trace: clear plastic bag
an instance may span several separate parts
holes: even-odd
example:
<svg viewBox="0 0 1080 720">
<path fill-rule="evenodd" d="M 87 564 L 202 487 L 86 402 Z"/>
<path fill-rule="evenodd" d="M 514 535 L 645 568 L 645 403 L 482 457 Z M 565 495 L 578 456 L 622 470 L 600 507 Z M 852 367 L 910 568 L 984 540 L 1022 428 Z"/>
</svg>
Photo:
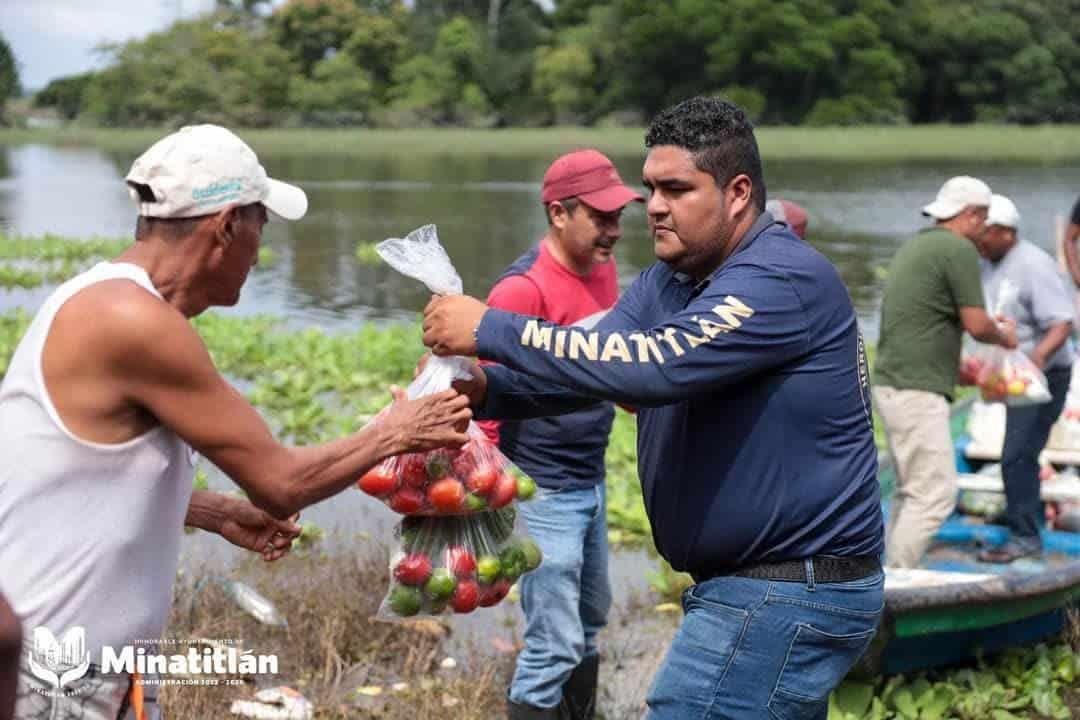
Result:
<svg viewBox="0 0 1080 720">
<path fill-rule="evenodd" d="M 394 510 L 404 515 L 461 515 L 501 508 L 516 500 L 528 500 L 537 492 L 536 484 L 507 459 L 475 423 L 470 422 L 467 431 L 470 441 L 460 449 L 443 449 L 420 453 L 409 453 L 384 460 L 358 480 L 358 488 L 381 499 Z M 433 293 L 460 294 L 463 288 L 462 281 L 439 242 L 435 225 L 426 225 L 410 233 L 405 239 L 394 238 L 383 241 L 376 248 L 381 257 L 397 270 L 424 283 Z M 464 357 L 444 357 L 432 356 L 406 392 L 413 399 L 447 390 L 455 379 L 470 379 L 471 360 Z"/>
<path fill-rule="evenodd" d="M 1020 349 L 1007 349 L 994 345 L 979 344 L 962 356 L 960 370 L 960 381 L 968 380 L 979 387 L 983 402 L 1001 402 L 1008 406 L 1021 406 L 1049 402 L 1051 398 L 1045 376 Z"/>
<path fill-rule="evenodd" d="M 438 239 L 436 226 L 426 225 L 411 232 L 404 238 L 389 238 L 376 245 L 376 251 L 389 265 L 402 274 L 420 281 L 433 293 L 447 295 L 462 294 L 463 283 Z M 468 358 L 457 356 L 446 357 L 432 356 L 421 373 L 408 388 L 408 398 L 413 399 L 448 389 L 455 379 L 468 380 L 471 376 L 469 370 L 471 362 Z"/>
<path fill-rule="evenodd" d="M 470 439 L 462 448 L 433 450 L 426 453 L 409 453 L 389 458 L 375 466 L 358 481 L 358 488 L 382 500 L 393 510 L 404 515 L 463 515 L 503 508 L 516 500 L 525 501 L 533 497 L 537 489 L 535 483 L 504 456 L 475 423 L 470 423 L 467 431 Z"/>
<path fill-rule="evenodd" d="M 378 617 L 394 619 L 419 615 L 460 614 L 495 605 L 505 599 L 512 585 L 524 574 L 537 568 L 542 563 L 542 553 L 529 537 L 514 532 L 516 512 L 512 507 L 466 517 L 411 517 L 403 519 L 395 533 L 397 545 L 390 558 L 391 584 L 378 612 Z"/>
</svg>

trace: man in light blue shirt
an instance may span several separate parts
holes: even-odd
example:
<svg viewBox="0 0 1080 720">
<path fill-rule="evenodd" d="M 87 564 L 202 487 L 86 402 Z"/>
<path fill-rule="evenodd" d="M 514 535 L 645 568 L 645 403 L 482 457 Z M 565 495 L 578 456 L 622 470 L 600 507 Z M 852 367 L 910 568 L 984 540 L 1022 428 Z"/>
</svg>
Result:
<svg viewBox="0 0 1080 720">
<path fill-rule="evenodd" d="M 1053 260 L 1044 250 L 1018 238 L 1020 216 L 1014 204 L 1006 197 L 994 194 L 990 205 L 985 232 L 977 245 L 983 257 L 982 279 L 989 309 L 1015 320 L 1019 347 L 1046 375 L 1052 400 L 1042 404 L 1007 408 L 1006 431 L 1001 461 L 1007 500 L 1006 518 L 1012 536 L 1005 546 L 981 552 L 979 558 L 983 562 L 1007 563 L 1021 557 L 1041 555 L 1042 547 L 1039 531 L 1045 520 L 1040 494 L 1038 456 L 1063 408 L 1070 381 L 1074 350 L 1070 338 L 1074 313 L 1070 296 Z"/>
</svg>

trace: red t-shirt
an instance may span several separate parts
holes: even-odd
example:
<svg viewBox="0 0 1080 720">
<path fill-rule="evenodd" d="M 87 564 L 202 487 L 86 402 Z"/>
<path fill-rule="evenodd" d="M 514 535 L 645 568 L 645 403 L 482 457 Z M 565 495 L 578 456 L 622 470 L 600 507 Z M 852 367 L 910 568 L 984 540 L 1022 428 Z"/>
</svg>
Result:
<svg viewBox="0 0 1080 720">
<path fill-rule="evenodd" d="M 595 264 L 586 275 L 582 276 L 559 263 L 551 253 L 545 240 L 514 262 L 495 284 L 487 299 L 487 306 L 543 319 L 563 325 L 574 325 L 595 315 L 597 319 L 613 307 L 618 299 L 618 280 L 615 259 L 602 264 Z M 492 441 L 498 443 L 498 421 L 483 421 L 479 424 Z"/>
</svg>

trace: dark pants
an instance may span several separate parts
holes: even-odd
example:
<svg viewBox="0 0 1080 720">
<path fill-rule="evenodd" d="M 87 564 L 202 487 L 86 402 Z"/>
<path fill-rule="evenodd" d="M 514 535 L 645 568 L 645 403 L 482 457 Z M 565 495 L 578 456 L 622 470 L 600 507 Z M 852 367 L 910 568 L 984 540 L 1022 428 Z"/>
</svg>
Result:
<svg viewBox="0 0 1080 720">
<path fill-rule="evenodd" d="M 1056 368 L 1045 371 L 1051 397 L 1051 402 L 1007 409 L 1006 430 L 1001 463 L 1007 502 L 1006 519 L 1011 532 L 1013 543 L 1024 550 L 1033 550 L 1041 548 L 1040 528 L 1044 525 L 1044 510 L 1040 495 L 1040 489 L 1038 457 L 1047 442 L 1051 428 L 1062 411 L 1071 378 L 1071 368 Z"/>
</svg>

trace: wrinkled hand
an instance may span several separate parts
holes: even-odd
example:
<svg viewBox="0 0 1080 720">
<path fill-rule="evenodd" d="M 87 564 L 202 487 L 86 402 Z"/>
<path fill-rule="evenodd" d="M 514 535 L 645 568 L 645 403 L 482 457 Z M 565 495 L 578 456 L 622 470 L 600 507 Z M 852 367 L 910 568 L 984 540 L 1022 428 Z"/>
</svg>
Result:
<svg viewBox="0 0 1080 720">
<path fill-rule="evenodd" d="M 466 430 L 472 415 L 469 405 L 469 397 L 451 389 L 412 400 L 408 399 L 404 390 L 393 386 L 391 391 L 395 400 L 379 421 L 389 435 L 393 455 L 405 452 L 421 452 L 443 447 L 460 447 L 469 440 Z"/>
<path fill-rule="evenodd" d="M 235 545 L 262 554 L 264 560 L 268 562 L 278 560 L 290 551 L 293 539 L 299 536 L 302 528 L 295 522 L 300 517 L 298 513 L 287 520 L 282 521 L 275 518 L 246 500 L 236 500 L 228 505 L 228 515 L 221 525 L 220 535 Z"/>
<path fill-rule="evenodd" d="M 465 295 L 434 296 L 425 309 L 423 323 L 423 342 L 436 355 L 476 355 L 477 349 L 474 334 L 488 308 L 483 302 Z"/>
<path fill-rule="evenodd" d="M 1016 329 L 1016 320 L 1002 315 L 998 315 L 997 320 L 999 324 L 999 329 L 1005 340 L 1001 345 L 1007 349 L 1015 349 L 1018 345 L 1018 341 Z"/>
<path fill-rule="evenodd" d="M 486 375 L 478 364 L 474 362 L 468 367 L 472 378 L 465 380 L 454 380 L 451 387 L 469 398 L 470 406 L 474 408 L 482 407 L 486 399 L 487 381 Z M 418 362 L 414 372 L 414 379 L 422 373 L 431 355 L 425 353 Z"/>
</svg>

